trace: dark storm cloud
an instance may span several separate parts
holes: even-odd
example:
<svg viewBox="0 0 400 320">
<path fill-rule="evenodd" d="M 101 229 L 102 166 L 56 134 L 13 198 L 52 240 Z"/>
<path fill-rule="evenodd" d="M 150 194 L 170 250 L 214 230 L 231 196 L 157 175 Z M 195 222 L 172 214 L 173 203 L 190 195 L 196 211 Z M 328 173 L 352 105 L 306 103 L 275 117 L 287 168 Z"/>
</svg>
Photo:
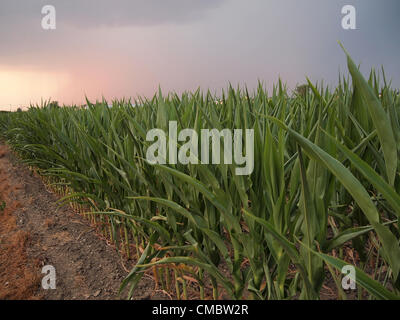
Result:
<svg viewBox="0 0 400 320">
<path fill-rule="evenodd" d="M 40 15 L 41 9 L 44 5 L 51 5 L 55 6 L 59 19 L 64 23 L 74 25 L 80 27 L 92 27 L 108 25 L 120 26 L 137 25 L 157 25 L 167 23 L 182 23 L 195 20 L 201 18 L 208 10 L 219 6 L 225 0 L 119 0 L 117 1 L 105 0 L 1 0 L 0 5 L 0 25 L 15 25 L 37 19 Z"/>
<path fill-rule="evenodd" d="M 62 52 L 78 46 L 78 42 L 82 43 L 81 48 L 91 46 L 95 50 L 95 39 L 90 39 L 84 32 L 102 28 L 133 27 L 173 25 L 185 25 L 200 20 L 206 16 L 209 11 L 218 7 L 228 0 L 94 0 L 0 0 L 0 64 L 33 64 L 43 65 L 46 61 L 62 60 Z M 56 8 L 57 22 L 57 30 L 53 32 L 47 32 L 41 29 L 41 21 L 44 16 L 41 12 L 44 5 L 52 5 Z M 50 49 L 53 53 L 50 57 L 46 57 Z"/>
<path fill-rule="evenodd" d="M 246 84 L 255 87 L 259 78 L 270 85 L 280 77 L 292 87 L 305 81 L 306 76 L 315 81 L 323 80 L 330 84 L 337 83 L 338 71 L 347 71 L 345 55 L 336 41 L 341 41 L 365 74 L 373 67 L 384 66 L 388 77 L 393 79 L 393 86 L 400 86 L 400 63 L 398 57 L 400 50 L 400 0 L 157 0 L 0 0 L 0 76 L 2 71 L 34 70 L 69 76 L 70 85 L 59 91 L 67 94 L 59 99 L 77 99 L 89 90 L 93 96 L 133 96 L 137 93 L 151 95 L 160 85 L 168 90 L 191 90 L 199 87 L 212 89 L 217 91 L 225 87 L 228 82 Z M 57 12 L 57 30 L 48 31 L 41 29 L 41 10 L 44 5 L 54 5 Z M 355 5 L 357 13 L 357 30 L 344 30 L 341 25 L 342 7 L 349 4 Z"/>
</svg>

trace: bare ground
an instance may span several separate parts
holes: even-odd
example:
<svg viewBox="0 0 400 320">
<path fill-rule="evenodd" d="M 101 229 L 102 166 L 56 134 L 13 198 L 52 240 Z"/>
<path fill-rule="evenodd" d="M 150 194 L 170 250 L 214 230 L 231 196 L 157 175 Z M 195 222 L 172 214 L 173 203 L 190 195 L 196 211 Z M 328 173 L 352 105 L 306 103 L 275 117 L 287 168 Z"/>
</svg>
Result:
<svg viewBox="0 0 400 320">
<path fill-rule="evenodd" d="M 123 298 L 118 295 L 119 286 L 134 262 L 125 260 L 119 256 L 116 250 L 97 234 L 95 228 L 80 215 L 76 214 L 69 206 L 60 207 L 56 202 L 59 197 L 47 191 L 42 181 L 24 166 L 18 162 L 6 146 L 0 144 L 0 299 L 44 299 L 48 300 L 61 299 L 116 299 Z M 167 297 L 154 291 L 154 281 L 145 275 L 135 292 L 134 299 L 162 299 Z M 57 279 L 57 290 L 45 290 L 41 289 L 42 269 L 43 265 L 51 265 L 55 267 Z"/>
</svg>

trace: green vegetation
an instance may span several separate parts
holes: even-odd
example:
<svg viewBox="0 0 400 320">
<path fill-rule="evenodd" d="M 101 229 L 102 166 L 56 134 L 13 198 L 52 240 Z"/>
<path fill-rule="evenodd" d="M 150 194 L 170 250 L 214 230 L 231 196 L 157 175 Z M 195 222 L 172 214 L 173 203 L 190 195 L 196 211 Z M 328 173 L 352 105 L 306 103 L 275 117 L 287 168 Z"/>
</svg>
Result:
<svg viewBox="0 0 400 320">
<path fill-rule="evenodd" d="M 153 268 L 162 287 L 176 290 L 178 297 L 187 297 L 188 279 L 195 279 L 198 284 L 200 299 L 205 297 L 205 287 L 212 286 L 214 298 L 219 298 L 221 292 L 233 299 L 318 299 L 327 276 L 333 277 L 340 298 L 345 299 L 347 294 L 341 288 L 341 267 L 354 262 L 347 254 L 349 250 L 357 263 L 358 298 L 394 299 L 400 297 L 400 250 L 399 243 L 400 187 L 399 170 L 400 132 L 400 95 L 373 70 L 367 82 L 348 56 L 348 65 L 352 80 L 341 77 L 337 88 L 333 91 L 309 82 L 300 93 L 290 94 L 280 81 L 269 96 L 260 84 L 255 92 L 230 88 L 219 98 L 200 92 L 164 96 L 160 93 L 150 100 L 138 99 L 134 106 L 128 101 L 114 101 L 111 109 L 105 101 L 94 104 L 88 102 L 88 108 L 44 106 L 30 108 L 28 112 L 0 114 L 0 133 L 26 163 L 35 168 L 56 188 L 66 194 L 64 200 L 91 207 L 88 215 L 96 221 L 126 255 L 137 254 L 138 263 L 121 286 L 133 292 L 144 271 Z M 255 129 L 255 167 L 251 176 L 236 176 L 233 165 L 151 165 L 146 162 L 146 133 L 154 127 L 168 131 L 168 121 L 178 121 L 179 128 L 194 128 L 198 133 L 202 128 Z"/>
</svg>

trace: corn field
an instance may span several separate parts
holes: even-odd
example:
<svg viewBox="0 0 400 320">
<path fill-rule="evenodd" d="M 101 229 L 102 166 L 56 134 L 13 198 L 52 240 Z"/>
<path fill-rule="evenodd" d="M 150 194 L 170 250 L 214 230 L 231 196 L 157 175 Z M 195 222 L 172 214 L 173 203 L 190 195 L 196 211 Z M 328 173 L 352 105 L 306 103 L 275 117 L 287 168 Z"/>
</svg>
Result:
<svg viewBox="0 0 400 320">
<path fill-rule="evenodd" d="M 230 87 L 219 96 L 201 92 L 162 95 L 161 90 L 151 99 L 138 98 L 134 101 L 114 101 L 111 108 L 106 101 L 94 103 L 87 101 L 87 109 L 74 106 L 62 107 L 46 104 L 32 107 L 26 112 L 2 113 L 0 117 L 0 131 L 3 138 L 26 164 L 38 172 L 49 186 L 63 195 L 61 203 L 70 202 L 92 221 L 100 226 L 102 232 L 127 256 L 137 258 L 137 263 L 120 287 L 132 294 L 145 272 L 152 271 L 161 287 L 174 292 L 179 300 L 187 298 L 189 289 L 196 291 L 200 299 L 219 299 L 223 296 L 232 299 L 320 299 L 322 289 L 328 278 L 332 280 L 339 299 L 347 299 L 350 292 L 342 288 L 342 267 L 356 264 L 356 299 L 396 299 L 400 297 L 400 248 L 399 244 L 400 186 L 399 168 L 400 136 L 400 94 L 387 82 L 384 72 L 371 71 L 369 79 L 364 78 L 348 55 L 349 76 L 339 76 L 339 85 L 334 89 L 310 82 L 299 92 L 292 92 L 280 81 L 269 94 L 262 84 L 254 91 Z M 206 129 L 254 129 L 254 170 L 250 176 L 235 176 L 233 164 L 204 165 L 151 165 L 146 160 L 146 133 L 155 127 L 168 131 L 168 121 L 177 121 L 179 128 Z"/>
</svg>

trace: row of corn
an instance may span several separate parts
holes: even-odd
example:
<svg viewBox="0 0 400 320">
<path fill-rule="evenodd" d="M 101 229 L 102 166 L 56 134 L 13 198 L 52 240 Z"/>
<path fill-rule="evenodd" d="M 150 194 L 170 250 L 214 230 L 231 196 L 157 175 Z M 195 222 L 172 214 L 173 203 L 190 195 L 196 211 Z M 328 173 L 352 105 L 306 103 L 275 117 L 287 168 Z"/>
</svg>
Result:
<svg viewBox="0 0 400 320">
<path fill-rule="evenodd" d="M 151 99 L 114 101 L 110 107 L 105 100 L 94 104 L 87 100 L 87 108 L 60 107 L 49 104 L 30 108 L 27 112 L 4 113 L 0 115 L 0 132 L 7 142 L 29 166 L 36 168 L 52 188 L 64 195 L 63 201 L 72 202 L 80 210 L 86 207 L 93 222 L 100 224 L 103 234 L 113 240 L 125 254 L 137 257 L 137 263 L 120 287 L 131 296 L 143 275 L 152 270 L 163 291 L 174 289 L 177 297 L 188 298 L 188 290 L 195 290 L 201 299 L 226 297 L 234 299 L 319 299 L 329 278 L 334 280 L 336 298 L 346 299 L 349 293 L 342 288 L 342 268 L 349 264 L 355 265 L 357 289 L 352 296 L 361 299 L 395 299 L 400 297 L 400 238 L 398 218 L 400 214 L 399 178 L 400 124 L 399 120 L 400 95 L 387 84 L 384 73 L 372 72 L 366 81 L 348 55 L 349 79 L 340 75 L 338 87 L 332 89 L 309 82 L 301 93 L 290 92 L 280 81 L 268 95 L 261 83 L 255 91 L 230 87 L 219 96 L 201 92 L 162 95 L 161 91 Z M 151 143 L 145 140 L 148 131 L 157 127 L 167 132 L 169 121 L 176 121 L 179 129 L 254 129 L 254 171 L 248 176 L 235 175 L 235 165 L 221 163 L 208 165 L 180 164 L 152 165 L 146 159 L 146 152 Z"/>
</svg>

